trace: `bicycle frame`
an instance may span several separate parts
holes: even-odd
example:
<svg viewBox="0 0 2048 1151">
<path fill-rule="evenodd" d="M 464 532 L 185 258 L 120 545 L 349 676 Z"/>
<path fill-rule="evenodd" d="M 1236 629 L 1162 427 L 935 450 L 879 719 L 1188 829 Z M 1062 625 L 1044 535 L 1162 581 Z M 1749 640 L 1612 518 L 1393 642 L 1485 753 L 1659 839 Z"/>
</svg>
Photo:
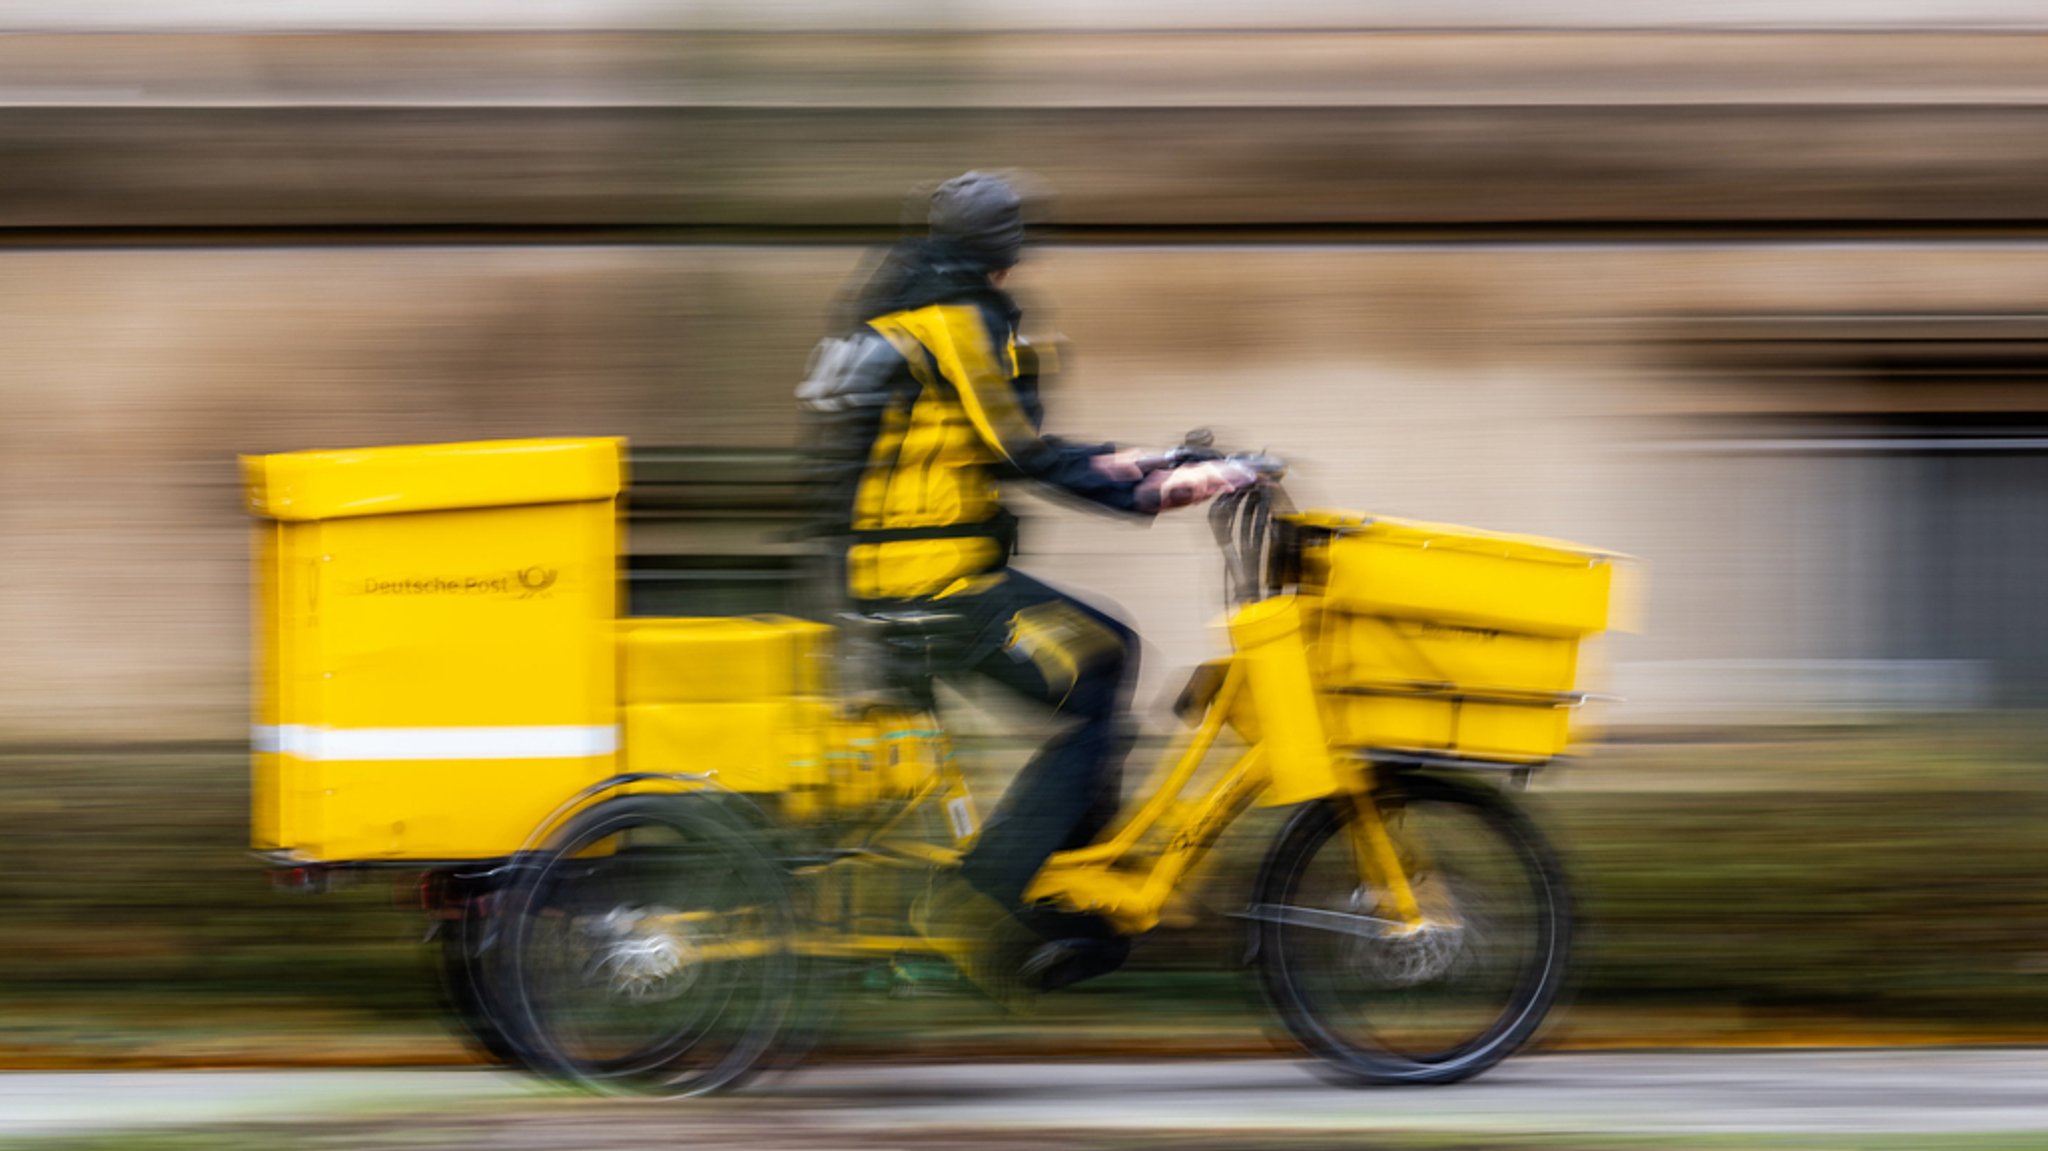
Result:
<svg viewBox="0 0 2048 1151">
<path fill-rule="evenodd" d="M 1301 632 L 1301 610 L 1292 597 L 1277 597 L 1242 607 L 1230 623 L 1236 654 L 1204 666 L 1210 687 L 1191 702 L 1202 704 L 1202 717 L 1189 743 L 1159 763 L 1143 792 L 1145 799 L 1110 836 L 1090 846 L 1053 855 L 1031 884 L 1025 898 L 1099 916 L 1127 935 L 1156 928 L 1171 896 L 1232 823 L 1254 804 L 1283 805 L 1349 794 L 1358 808 L 1352 836 L 1362 886 L 1386 894 L 1389 925 L 1396 930 L 1421 926 L 1425 918 L 1371 794 L 1372 764 L 1361 760 L 1336 761 L 1325 748 Z M 961 852 L 895 835 L 938 797 L 965 791 L 949 752 L 921 790 L 874 829 L 861 835 L 832 860 L 799 871 L 817 878 L 848 867 L 957 867 Z M 799 946 L 809 954 L 849 956 L 924 949 L 924 942 L 901 934 L 864 934 L 856 931 L 809 939 Z M 1180 797 L 1212 754 L 1226 724 L 1250 745 L 1190 804 Z"/>
</svg>

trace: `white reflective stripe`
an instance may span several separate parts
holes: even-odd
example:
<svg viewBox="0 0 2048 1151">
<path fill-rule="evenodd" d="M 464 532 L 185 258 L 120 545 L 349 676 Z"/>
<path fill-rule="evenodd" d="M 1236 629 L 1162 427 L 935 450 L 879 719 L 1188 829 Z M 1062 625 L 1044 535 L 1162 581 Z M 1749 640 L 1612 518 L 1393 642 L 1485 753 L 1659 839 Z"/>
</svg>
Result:
<svg viewBox="0 0 2048 1151">
<path fill-rule="evenodd" d="M 618 729 L 613 725 L 334 729 L 299 725 L 259 725 L 251 727 L 251 748 L 258 753 L 281 753 L 308 760 L 345 761 L 520 759 L 577 758 L 610 754 L 618 750 Z"/>
</svg>

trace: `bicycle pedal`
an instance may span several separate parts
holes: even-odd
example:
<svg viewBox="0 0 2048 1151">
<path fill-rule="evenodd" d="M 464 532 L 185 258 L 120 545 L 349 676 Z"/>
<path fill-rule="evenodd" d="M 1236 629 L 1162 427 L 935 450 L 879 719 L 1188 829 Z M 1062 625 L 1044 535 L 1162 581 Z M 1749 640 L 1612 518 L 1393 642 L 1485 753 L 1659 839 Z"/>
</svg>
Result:
<svg viewBox="0 0 2048 1151">
<path fill-rule="evenodd" d="M 952 994 L 966 990 L 965 980 L 951 964 L 940 961 L 903 961 L 869 971 L 862 981 L 864 990 L 886 993 L 890 998 L 909 998 L 933 994 Z"/>
<path fill-rule="evenodd" d="M 1120 937 L 1108 939 L 1074 939 L 1050 941 L 1036 948 L 1023 962 L 1017 975 L 1025 986 L 1035 992 L 1050 992 L 1111 973 L 1122 967 L 1131 952 L 1130 940 Z"/>
</svg>

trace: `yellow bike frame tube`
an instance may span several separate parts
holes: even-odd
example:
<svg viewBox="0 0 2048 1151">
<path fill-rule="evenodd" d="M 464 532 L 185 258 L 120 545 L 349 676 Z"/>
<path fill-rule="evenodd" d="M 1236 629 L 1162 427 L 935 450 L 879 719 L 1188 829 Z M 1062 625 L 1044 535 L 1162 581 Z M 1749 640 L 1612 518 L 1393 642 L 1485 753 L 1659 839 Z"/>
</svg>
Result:
<svg viewBox="0 0 2048 1151">
<path fill-rule="evenodd" d="M 1155 925 L 1172 893 L 1228 827 L 1269 783 L 1262 747 L 1256 747 L 1246 752 L 1221 782 L 1205 798 L 1200 810 L 1184 824 L 1147 878 L 1143 890 L 1143 905 L 1151 925 Z"/>
<path fill-rule="evenodd" d="M 864 837 L 863 843 L 872 844 L 884 841 L 914 813 L 922 809 L 927 801 L 948 783 L 940 774 L 935 773 L 932 777 L 923 783 L 911 798 L 907 801 L 878 828 Z"/>
<path fill-rule="evenodd" d="M 1317 691 L 1310 670 L 1300 605 L 1294 596 L 1278 596 L 1249 605 L 1236 612 L 1229 625 L 1232 639 L 1247 673 L 1272 784 L 1258 801 L 1265 806 L 1291 805 L 1332 796 L 1341 790 L 1325 736 Z"/>
<path fill-rule="evenodd" d="M 1026 901 L 1056 900 L 1075 910 L 1098 914 L 1127 934 L 1138 934 L 1155 928 L 1168 898 L 1186 873 L 1198 863 L 1220 835 L 1267 785 L 1264 744 L 1248 749 L 1173 831 L 1172 839 L 1144 873 L 1114 867 L 1115 860 L 1074 852 L 1055 854 L 1026 891 Z"/>
<path fill-rule="evenodd" d="M 1354 817 L 1348 824 L 1349 835 L 1361 878 L 1369 888 L 1385 892 L 1392 905 L 1391 911 L 1410 929 L 1424 926 L 1425 919 L 1376 800 L 1369 789 L 1353 795 Z"/>
<path fill-rule="evenodd" d="M 1145 786 L 1146 802 L 1122 827 L 1112 839 L 1092 846 L 1060 853 L 1053 858 L 1062 865 L 1071 866 L 1113 861 L 1126 855 L 1146 833 L 1150 831 L 1173 805 L 1208 755 L 1243 684 L 1243 666 L 1233 661 L 1191 742 L 1163 776 L 1157 770 Z"/>
</svg>

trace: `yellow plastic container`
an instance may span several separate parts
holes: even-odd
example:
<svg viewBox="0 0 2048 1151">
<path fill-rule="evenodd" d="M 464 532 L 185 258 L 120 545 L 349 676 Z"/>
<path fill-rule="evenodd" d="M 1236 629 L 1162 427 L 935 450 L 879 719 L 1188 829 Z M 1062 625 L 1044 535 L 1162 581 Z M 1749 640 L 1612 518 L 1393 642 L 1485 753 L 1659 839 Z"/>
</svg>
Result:
<svg viewBox="0 0 2048 1151">
<path fill-rule="evenodd" d="M 244 459 L 248 506 L 256 517 L 256 683 L 253 844 L 311 862 L 483 859 L 511 852 L 564 798 L 615 772 L 616 497 L 622 481 L 620 444 L 600 439 L 512 441 L 293 453 Z"/>
<path fill-rule="evenodd" d="M 832 630 L 829 626 L 787 617 L 634 618 L 620 623 L 622 701 L 626 704 L 748 702 L 825 693 L 829 682 Z"/>
<path fill-rule="evenodd" d="M 1305 521 L 1336 533 L 1304 557 L 1304 584 L 1313 591 L 1319 615 L 1311 658 L 1334 745 L 1524 763 L 1549 759 L 1566 750 L 1575 703 L 1581 641 L 1608 626 L 1614 555 L 1559 541 L 1438 524 L 1310 512 Z"/>
<path fill-rule="evenodd" d="M 1393 684 L 1420 687 L 1457 685 L 1468 690 L 1522 693 L 1571 691 L 1576 683 L 1580 640 L 1442 623 L 1432 619 L 1406 619 L 1327 612 L 1322 619 L 1315 656 L 1320 675 L 1327 685 Z"/>
<path fill-rule="evenodd" d="M 1435 621 L 1441 624 L 1563 638 L 1577 638 L 1607 628 L 1613 556 L 1560 541 L 1488 532 L 1457 526 L 1383 518 L 1367 520 L 1347 529 L 1328 544 L 1323 559 L 1327 607 L 1345 612 Z"/>
<path fill-rule="evenodd" d="M 828 783 L 826 744 L 834 719 L 831 703 L 819 694 L 829 686 L 833 628 L 787 617 L 725 617 L 635 618 L 619 623 L 621 695 L 624 702 L 624 757 L 627 770 L 707 775 L 720 787 L 753 794 L 816 792 Z"/>
<path fill-rule="evenodd" d="M 628 704 L 623 710 L 626 769 L 633 771 L 705 775 L 717 786 L 744 793 L 779 793 L 813 782 L 807 769 L 821 761 L 826 725 L 816 706 L 800 698 L 786 698 L 751 702 L 657 703 Z"/>
<path fill-rule="evenodd" d="M 1537 763 L 1559 755 L 1568 747 L 1571 709 L 1553 704 L 1488 702 L 1413 695 L 1371 695 L 1334 693 L 1326 697 L 1326 711 L 1334 745 L 1391 751 L 1421 753 L 1498 762 Z"/>
</svg>

